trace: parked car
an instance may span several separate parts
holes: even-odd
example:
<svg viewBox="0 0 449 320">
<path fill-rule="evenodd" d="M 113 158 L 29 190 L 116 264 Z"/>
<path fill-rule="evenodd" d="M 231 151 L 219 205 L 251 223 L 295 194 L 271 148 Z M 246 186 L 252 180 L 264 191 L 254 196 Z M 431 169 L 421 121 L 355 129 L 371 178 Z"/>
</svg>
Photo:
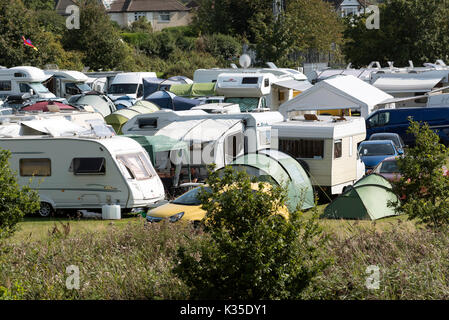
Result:
<svg viewBox="0 0 449 320">
<path fill-rule="evenodd" d="M 146 218 L 150 222 L 158 222 L 164 219 L 167 219 L 171 222 L 176 222 L 181 220 L 186 221 L 200 221 L 205 217 L 206 213 L 201 207 L 201 203 L 198 198 L 198 195 L 203 187 L 196 187 L 170 202 L 149 211 Z M 279 210 L 279 214 L 287 218 L 289 215 L 287 207 L 285 205 Z M 252 183 L 252 188 L 255 192 L 259 187 L 259 183 Z M 265 182 L 265 191 L 271 190 L 271 185 Z M 210 193 L 211 189 L 208 186 L 204 186 L 205 191 Z"/>
<path fill-rule="evenodd" d="M 377 165 L 372 171 L 372 173 L 375 173 L 380 175 L 387 179 L 387 180 L 391 182 L 399 180 L 401 176 L 399 168 L 397 164 L 397 157 L 393 156 L 394 157 L 390 157 L 386 158 Z"/>
<path fill-rule="evenodd" d="M 405 145 L 401 137 L 396 133 L 390 133 L 387 132 L 383 133 L 376 133 L 371 135 L 369 139 L 370 141 L 375 140 L 392 140 L 395 146 L 398 151 L 404 151 Z"/>
<path fill-rule="evenodd" d="M 360 144 L 358 152 L 361 158 L 365 165 L 365 172 L 371 170 L 379 164 L 383 160 L 389 157 L 401 155 L 403 153 L 399 151 L 398 152 L 392 140 L 374 140 L 372 141 L 364 141 Z"/>
</svg>

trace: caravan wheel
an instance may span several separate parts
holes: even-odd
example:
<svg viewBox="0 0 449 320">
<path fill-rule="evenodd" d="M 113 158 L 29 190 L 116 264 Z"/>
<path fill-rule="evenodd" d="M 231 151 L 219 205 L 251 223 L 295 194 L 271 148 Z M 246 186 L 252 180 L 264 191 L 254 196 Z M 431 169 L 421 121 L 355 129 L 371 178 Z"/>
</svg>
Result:
<svg viewBox="0 0 449 320">
<path fill-rule="evenodd" d="M 51 205 L 49 203 L 45 202 L 41 202 L 40 204 L 39 215 L 42 217 L 48 217 L 53 214 L 53 209 Z"/>
</svg>

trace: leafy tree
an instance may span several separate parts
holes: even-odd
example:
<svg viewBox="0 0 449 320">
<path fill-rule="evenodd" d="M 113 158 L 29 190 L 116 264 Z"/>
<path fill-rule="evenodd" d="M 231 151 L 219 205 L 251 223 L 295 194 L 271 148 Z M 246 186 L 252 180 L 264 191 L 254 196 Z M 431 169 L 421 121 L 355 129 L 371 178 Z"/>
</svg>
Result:
<svg viewBox="0 0 449 320">
<path fill-rule="evenodd" d="M 223 60 L 223 61 L 230 60 L 239 56 L 242 50 L 242 46 L 240 42 L 234 37 L 228 35 L 218 34 L 214 34 L 210 35 L 204 36 L 204 50 L 209 53 L 213 56 Z"/>
<path fill-rule="evenodd" d="M 439 136 L 429 128 L 428 124 L 421 125 L 417 122 L 411 120 L 408 132 L 416 137 L 416 143 L 414 147 L 407 150 L 405 155 L 397 160 L 399 169 L 401 173 L 401 177 L 398 181 L 394 183 L 394 189 L 396 193 L 404 198 L 402 205 L 397 209 L 399 213 L 408 214 L 410 220 L 416 218 L 419 222 L 427 224 L 432 227 L 440 227 L 449 223 L 449 199 L 448 195 L 449 185 L 449 177 L 443 175 L 443 166 L 447 164 L 449 153 L 449 148 L 440 143 Z"/>
<path fill-rule="evenodd" d="M 320 0 L 294 0 L 286 1 L 286 9 L 276 17 L 273 13 L 273 0 L 204 0 L 194 19 L 194 25 L 204 34 L 210 34 L 219 33 L 231 35 L 238 35 L 253 44 L 257 53 L 257 59 L 262 63 L 269 61 L 277 62 L 281 65 L 291 64 L 287 59 L 293 53 L 311 48 L 327 52 L 331 50 L 331 44 L 340 44 L 342 36 L 343 25 L 330 5 Z"/>
<path fill-rule="evenodd" d="M 31 213 L 36 212 L 39 208 L 39 199 L 37 193 L 26 186 L 24 187 L 19 186 L 15 175 L 10 168 L 8 160 L 10 159 L 11 152 L 7 150 L 0 150 L 0 182 L 1 186 L 0 191 L 0 239 L 10 236 L 16 229 L 16 225 L 26 213 Z"/>
<path fill-rule="evenodd" d="M 54 10 L 55 6 L 55 1 L 53 0 L 22 0 L 24 4 L 28 9 L 35 10 L 46 10 L 51 11 L 49 10 Z"/>
<path fill-rule="evenodd" d="M 68 30 L 64 40 L 64 48 L 71 50 L 78 50 L 83 52 L 83 63 L 91 69 L 96 70 L 100 69 L 107 70 L 117 69 L 120 64 L 122 68 L 128 69 L 133 66 L 132 52 L 128 46 L 122 40 L 117 29 L 116 29 L 107 15 L 104 8 L 95 0 L 77 0 L 76 2 L 80 9 L 80 28 Z M 126 61 L 127 65 L 122 64 Z"/>
<path fill-rule="evenodd" d="M 289 221 L 277 213 L 285 201 L 286 192 L 281 188 L 274 188 L 269 192 L 264 191 L 264 184 L 259 184 L 258 190 L 253 190 L 250 182 L 255 182 L 246 173 L 227 167 L 222 177 L 216 172 L 210 173 L 207 182 L 211 190 L 210 192 L 202 191 L 199 196 L 203 208 L 207 213 L 204 223 L 204 230 L 209 236 L 189 247 L 180 248 L 178 254 L 178 264 L 174 271 L 190 288 L 191 298 L 208 299 L 292 299 L 299 298 L 303 289 L 307 287 L 311 279 L 325 267 L 326 262 L 318 262 L 319 250 L 324 241 L 321 237 L 321 231 L 315 219 L 305 220 L 299 210 L 290 214 Z"/>
<path fill-rule="evenodd" d="M 449 11 L 449 4 L 445 1 L 388 0 L 379 5 L 380 11 L 380 28 L 368 30 L 366 26 L 367 15 L 356 17 L 352 16 L 346 19 L 346 28 L 344 33 L 345 43 L 343 51 L 349 61 L 358 67 L 366 65 L 371 61 L 377 60 L 384 64 L 388 61 L 394 61 L 396 65 L 408 65 L 408 60 L 413 60 L 416 65 L 435 60 L 448 58 L 449 38 L 447 18 Z"/>
<path fill-rule="evenodd" d="M 140 18 L 136 21 L 135 21 L 132 23 L 130 28 L 131 32 L 137 32 L 148 33 L 152 33 L 153 31 L 153 29 L 151 23 L 145 18 L 147 17 L 138 17 Z"/>
</svg>

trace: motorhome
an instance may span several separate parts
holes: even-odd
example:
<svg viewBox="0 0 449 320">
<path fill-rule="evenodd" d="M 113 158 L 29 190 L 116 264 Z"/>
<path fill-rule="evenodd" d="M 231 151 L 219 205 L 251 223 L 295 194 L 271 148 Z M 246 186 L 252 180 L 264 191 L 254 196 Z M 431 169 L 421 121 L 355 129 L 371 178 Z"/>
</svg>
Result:
<svg viewBox="0 0 449 320">
<path fill-rule="evenodd" d="M 199 69 L 194 72 L 194 82 L 217 82 L 217 88 L 216 93 L 220 95 L 222 91 L 218 89 L 218 84 L 228 92 L 226 97 L 233 100 L 236 98 L 247 98 L 243 100 L 248 101 L 248 98 L 253 98 L 253 105 L 258 97 L 258 107 L 267 107 L 274 111 L 278 110 L 279 105 L 295 97 L 312 86 L 305 75 L 300 72 L 293 69 L 279 68 L 254 68 L 216 69 Z M 253 91 L 255 83 L 242 83 L 242 80 L 235 82 L 229 82 L 227 75 L 231 75 L 231 78 L 239 79 L 256 77 L 264 79 L 262 81 L 258 81 L 259 89 L 264 92 L 269 88 L 270 93 L 264 93 L 265 97 L 258 95 L 249 96 L 248 94 L 241 96 L 231 92 L 241 92 L 244 84 Z M 269 85 L 263 88 L 260 84 L 269 78 Z M 223 83 L 223 80 L 228 82 L 225 87 Z M 249 86 L 251 84 L 254 86 Z"/>
<path fill-rule="evenodd" d="M 80 72 L 76 71 L 64 70 L 44 70 L 44 73 L 50 76 L 50 78 L 44 82 L 44 86 L 45 86 L 54 94 L 58 97 L 69 99 L 73 95 L 75 95 L 89 92 L 93 89 L 87 84 L 89 78 L 84 74 Z"/>
<path fill-rule="evenodd" d="M 114 136 L 100 138 L 95 135 L 85 135 L 77 134 L 78 129 L 76 125 L 67 120 L 46 119 L 42 120 L 24 120 L 19 123 L 21 129 L 19 134 L 14 135 L 11 129 L 7 135 L 8 127 L 15 128 L 17 123 L 8 122 L 0 125 L 0 147 L 11 151 L 12 155 L 9 161 L 12 170 L 16 172 L 19 184 L 28 185 L 39 193 L 41 207 L 39 212 L 41 216 L 48 216 L 56 210 L 78 210 L 101 211 L 102 206 L 108 204 L 115 204 L 120 206 L 123 211 L 130 211 L 134 208 L 144 208 L 164 199 L 164 189 L 161 181 L 156 173 L 146 152 L 139 144 L 130 138 Z M 44 135 L 38 129 L 44 127 L 48 130 Z"/>
<path fill-rule="evenodd" d="M 242 112 L 253 111 L 259 109 L 270 109 L 274 111 L 278 110 L 281 104 L 293 98 L 294 95 L 292 87 L 284 82 L 280 86 L 275 82 L 280 80 L 270 73 L 223 73 L 218 76 L 216 87 L 216 93 L 225 97 L 224 102 L 231 103 L 238 103 Z"/>
<path fill-rule="evenodd" d="M 194 73 L 193 82 L 198 83 L 217 82 L 219 74 L 228 73 L 265 73 L 274 75 L 276 77 L 285 77 L 287 76 L 298 81 L 307 81 L 307 77 L 302 73 L 298 71 L 293 69 L 283 68 L 213 68 L 209 69 L 197 69 Z"/>
<path fill-rule="evenodd" d="M 361 117 L 347 117 L 317 116 L 311 113 L 278 123 L 271 126 L 271 148 L 279 150 L 292 156 L 302 163 L 309 173 L 312 184 L 319 190 L 328 195 L 340 194 L 346 186 L 350 186 L 365 174 L 365 167 L 357 152 L 358 143 L 362 142 L 366 136 L 365 120 Z"/>
<path fill-rule="evenodd" d="M 20 66 L 7 69 L 0 69 L 0 98 L 1 98 L 13 95 L 21 96 L 25 94 L 30 94 L 31 98 L 44 99 L 52 99 L 57 97 L 47 89 L 42 83 L 49 79 L 51 77 L 38 68 L 29 66 Z"/>
<path fill-rule="evenodd" d="M 150 77 L 156 78 L 156 73 L 152 72 L 130 72 L 128 73 L 119 73 L 114 77 L 108 90 L 108 95 L 110 99 L 114 101 L 124 96 L 126 96 L 132 99 L 140 100 L 143 96 L 143 78 Z"/>
</svg>

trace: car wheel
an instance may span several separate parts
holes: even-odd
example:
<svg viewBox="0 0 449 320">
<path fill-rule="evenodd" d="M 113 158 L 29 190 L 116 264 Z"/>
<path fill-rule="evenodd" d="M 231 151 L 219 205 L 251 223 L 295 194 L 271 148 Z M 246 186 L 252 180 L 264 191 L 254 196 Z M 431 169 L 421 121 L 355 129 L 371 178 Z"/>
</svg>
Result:
<svg viewBox="0 0 449 320">
<path fill-rule="evenodd" d="M 53 212 L 53 208 L 49 203 L 45 202 L 41 202 L 40 204 L 39 215 L 42 217 L 47 217 L 51 216 Z"/>
</svg>

